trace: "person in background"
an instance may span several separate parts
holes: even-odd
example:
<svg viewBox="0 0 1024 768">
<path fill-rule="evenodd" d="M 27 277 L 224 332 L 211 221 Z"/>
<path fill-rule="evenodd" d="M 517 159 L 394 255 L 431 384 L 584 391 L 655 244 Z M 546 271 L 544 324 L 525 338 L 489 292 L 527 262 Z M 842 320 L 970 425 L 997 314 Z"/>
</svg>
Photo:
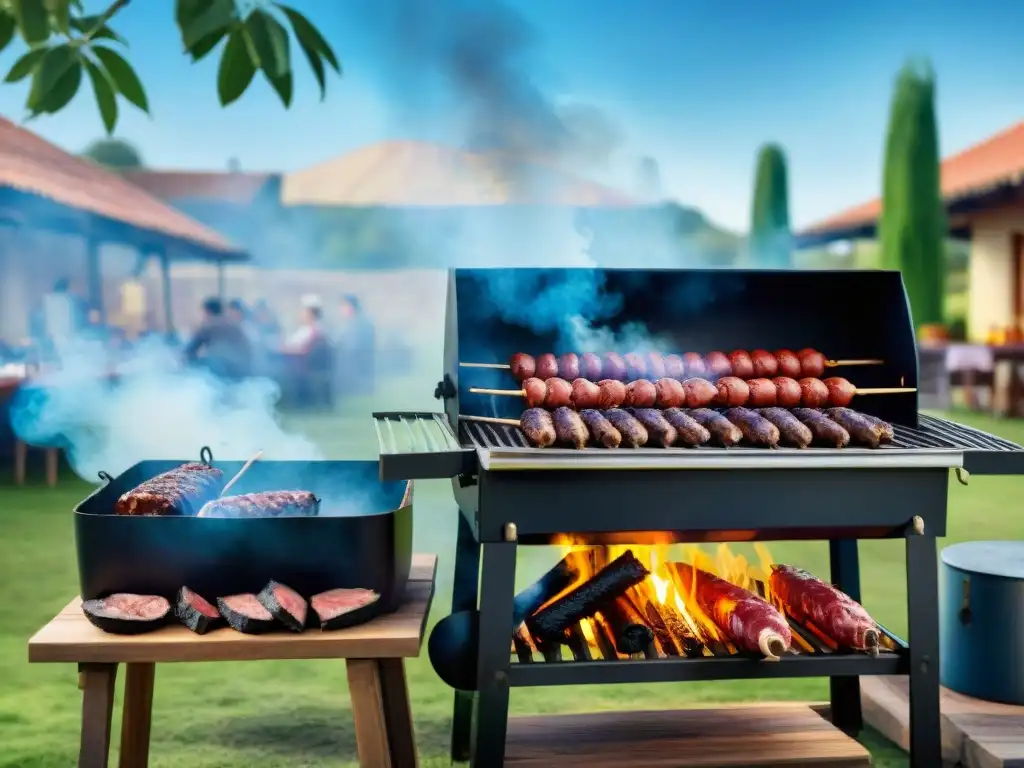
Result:
<svg viewBox="0 0 1024 768">
<path fill-rule="evenodd" d="M 338 310 L 339 320 L 336 332 L 336 346 L 337 352 L 336 369 L 339 391 L 346 394 L 372 394 L 375 388 L 375 327 L 355 295 L 345 295 L 340 299 Z"/>
<path fill-rule="evenodd" d="M 241 327 L 225 317 L 223 305 L 219 298 L 209 298 L 203 304 L 203 321 L 185 348 L 184 353 L 185 358 L 190 364 L 201 365 L 217 377 L 230 381 L 235 381 L 251 376 L 252 358 L 252 351 L 250 343 Z"/>
<path fill-rule="evenodd" d="M 302 306 L 301 323 L 299 327 L 286 341 L 284 345 L 284 351 L 291 354 L 305 354 L 311 349 L 317 341 L 323 337 L 322 317 L 323 317 L 322 305 L 319 297 L 312 295 L 302 297 Z"/>
</svg>

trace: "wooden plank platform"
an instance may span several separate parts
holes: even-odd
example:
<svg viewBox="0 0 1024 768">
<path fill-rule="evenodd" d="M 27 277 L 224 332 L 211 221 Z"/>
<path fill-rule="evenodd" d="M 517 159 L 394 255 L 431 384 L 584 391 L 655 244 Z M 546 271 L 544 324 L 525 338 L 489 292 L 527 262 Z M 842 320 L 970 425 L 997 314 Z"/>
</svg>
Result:
<svg viewBox="0 0 1024 768">
<path fill-rule="evenodd" d="M 30 639 L 28 647 L 29 662 L 117 663 L 263 660 L 267 659 L 398 658 L 418 656 L 432 599 L 437 560 L 435 555 L 415 555 L 405 602 L 396 612 L 378 617 L 370 622 L 343 630 L 328 632 L 310 629 L 300 634 L 285 632 L 250 636 L 225 627 L 200 636 L 179 625 L 171 625 L 149 633 L 137 635 L 118 635 L 105 633 L 88 622 L 81 609 L 81 599 L 76 597 L 51 621 Z"/>
<path fill-rule="evenodd" d="M 759 706 L 745 706 L 667 711 L 618 712 L 520 717 L 510 718 L 505 766 L 520 768 L 538 768 L 556 765 L 562 768 L 619 768 L 625 764 L 633 768 L 773 768 L 785 766 L 813 766 L 817 768 L 861 768 L 872 765 L 870 754 L 859 742 L 842 733 L 804 703 L 781 703 Z"/>
<path fill-rule="evenodd" d="M 1024 768 L 1024 707 L 982 701 L 941 688 L 943 761 L 945 765 L 969 768 Z M 905 750 L 909 748 L 909 722 L 908 681 L 906 677 L 861 677 L 861 696 L 865 722 Z"/>
</svg>

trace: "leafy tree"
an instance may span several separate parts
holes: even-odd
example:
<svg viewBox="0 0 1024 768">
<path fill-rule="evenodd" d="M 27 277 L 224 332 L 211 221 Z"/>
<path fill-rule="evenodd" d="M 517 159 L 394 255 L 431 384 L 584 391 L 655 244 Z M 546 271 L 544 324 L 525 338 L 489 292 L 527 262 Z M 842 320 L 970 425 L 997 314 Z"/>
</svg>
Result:
<svg viewBox="0 0 1024 768">
<path fill-rule="evenodd" d="M 945 213 L 940 188 L 940 160 L 934 101 L 934 77 L 928 64 L 907 63 L 899 72 L 892 98 L 885 155 L 882 204 L 883 208 L 880 226 L 881 265 L 885 268 L 901 270 L 908 294 L 914 321 L 918 326 L 942 322 L 945 274 L 944 240 L 946 235 Z"/>
<path fill-rule="evenodd" d="M 783 268 L 791 266 L 792 247 L 789 216 L 787 171 L 785 158 L 782 148 L 774 144 L 767 144 L 760 149 L 757 160 L 749 240 L 749 253 L 752 263 L 762 267 Z"/>
<path fill-rule="evenodd" d="M 81 155 L 96 163 L 112 169 L 131 169 L 144 167 L 144 163 L 139 150 L 129 142 L 119 139 L 101 139 L 91 143 Z"/>
<path fill-rule="evenodd" d="M 128 43 L 112 26 L 131 0 L 113 0 L 103 13 L 86 15 L 83 0 L 0 0 L 0 52 L 20 38 L 30 49 L 15 62 L 3 81 L 11 84 L 31 77 L 31 85 L 25 106 L 30 117 L 59 112 L 76 96 L 85 74 L 90 81 L 106 132 L 111 135 L 118 121 L 119 97 L 148 114 L 149 100 L 141 80 L 122 53 Z M 291 38 L 293 34 L 319 85 L 322 100 L 326 93 L 326 66 L 340 74 L 341 67 L 331 46 L 305 15 L 282 3 L 266 2 L 246 13 L 235 0 L 175 0 L 175 19 L 186 55 L 195 63 L 221 47 L 216 90 L 222 107 L 235 102 L 248 88 L 260 70 L 287 109 L 293 98 L 293 68 L 291 58 Z"/>
</svg>

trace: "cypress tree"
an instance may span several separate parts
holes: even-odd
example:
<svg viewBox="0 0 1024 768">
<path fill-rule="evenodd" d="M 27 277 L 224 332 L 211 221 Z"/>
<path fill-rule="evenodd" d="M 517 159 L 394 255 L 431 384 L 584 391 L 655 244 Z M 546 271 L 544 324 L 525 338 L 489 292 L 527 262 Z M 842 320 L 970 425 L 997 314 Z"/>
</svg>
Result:
<svg viewBox="0 0 1024 768">
<path fill-rule="evenodd" d="M 791 237 L 789 215 L 787 174 L 785 157 L 781 147 L 772 143 L 761 147 L 757 158 L 749 240 L 750 262 L 757 267 L 782 268 L 791 266 Z"/>
<path fill-rule="evenodd" d="M 945 272 L 944 243 L 946 231 L 945 212 L 940 189 L 940 155 L 934 103 L 935 87 L 933 74 L 927 64 L 908 63 L 899 71 L 892 98 L 885 155 L 881 219 L 879 224 L 880 261 L 883 268 L 901 270 L 908 294 L 915 326 L 940 323 L 943 318 Z"/>
</svg>

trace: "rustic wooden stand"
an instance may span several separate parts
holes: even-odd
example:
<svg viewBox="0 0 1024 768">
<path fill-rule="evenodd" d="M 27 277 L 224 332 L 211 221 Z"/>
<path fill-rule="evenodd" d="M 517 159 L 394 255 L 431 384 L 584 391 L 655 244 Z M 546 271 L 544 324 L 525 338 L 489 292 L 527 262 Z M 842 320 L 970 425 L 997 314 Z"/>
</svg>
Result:
<svg viewBox="0 0 1024 768">
<path fill-rule="evenodd" d="M 119 663 L 127 666 L 121 733 L 120 768 L 146 768 L 148 760 L 156 663 L 203 661 L 237 661 L 346 658 L 357 746 L 361 765 L 365 768 L 416 768 L 417 758 L 403 659 L 419 655 L 433 593 L 437 561 L 434 555 L 414 556 L 406 603 L 398 611 L 353 628 L 332 632 L 309 630 L 299 635 L 286 632 L 263 635 L 246 635 L 224 628 L 200 637 L 181 626 L 170 626 L 145 635 L 127 636 L 107 634 L 92 626 L 82 614 L 80 597 L 71 602 L 29 641 L 29 662 L 77 662 L 79 669 L 79 686 L 83 693 L 79 768 L 107 768 L 115 681 Z"/>
</svg>

